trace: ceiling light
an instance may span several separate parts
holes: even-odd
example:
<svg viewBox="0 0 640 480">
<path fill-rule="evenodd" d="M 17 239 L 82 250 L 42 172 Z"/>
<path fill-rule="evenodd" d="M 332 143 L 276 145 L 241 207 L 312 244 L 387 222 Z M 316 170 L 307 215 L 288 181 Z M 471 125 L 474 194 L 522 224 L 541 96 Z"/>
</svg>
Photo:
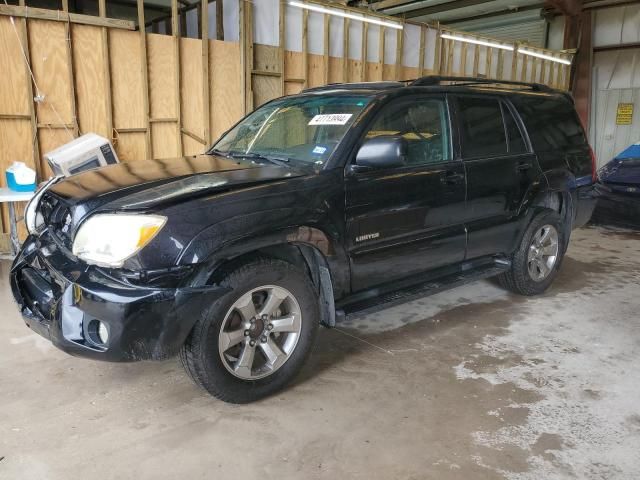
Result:
<svg viewBox="0 0 640 480">
<path fill-rule="evenodd" d="M 501 44 L 474 38 L 470 38 L 446 33 L 442 33 L 441 38 L 453 40 L 475 44 L 490 47 L 513 51 L 514 47 L 511 45 Z"/>
<path fill-rule="evenodd" d="M 522 48 L 518 48 L 518 53 L 520 53 L 555 62 L 561 63 L 567 65 L 571 65 L 571 60 L 569 60 L 553 56 Z"/>
<path fill-rule="evenodd" d="M 364 22 L 397 29 L 401 31 L 404 27 L 400 24 L 377 19 L 372 17 L 362 16 L 335 9 L 330 9 L 317 5 L 304 3 L 297 1 L 288 1 L 289 5 L 313 11 L 342 17 Z"/>
</svg>

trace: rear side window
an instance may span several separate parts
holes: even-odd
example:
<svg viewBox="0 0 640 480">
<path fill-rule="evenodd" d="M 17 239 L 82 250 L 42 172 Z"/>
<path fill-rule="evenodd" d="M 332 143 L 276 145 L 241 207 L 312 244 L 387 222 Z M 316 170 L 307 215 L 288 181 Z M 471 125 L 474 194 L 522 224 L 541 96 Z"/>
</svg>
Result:
<svg viewBox="0 0 640 480">
<path fill-rule="evenodd" d="M 507 144 L 500 103 L 497 99 L 476 97 L 458 97 L 458 104 L 460 130 L 462 145 L 462 153 L 464 158 L 485 157 L 497 156 L 507 154 Z"/>
<path fill-rule="evenodd" d="M 521 131 L 508 107 L 503 103 L 502 105 L 504 118 L 508 141 L 508 149 L 510 154 L 514 154 L 525 153 L 527 150 L 525 142 Z"/>
<path fill-rule="evenodd" d="M 585 147 L 587 143 L 580 123 L 574 108 L 570 102 L 564 99 L 555 97 L 522 97 L 514 100 L 517 109 L 523 119 L 532 144 L 537 151 L 545 151 L 564 150 L 577 147 Z"/>
</svg>

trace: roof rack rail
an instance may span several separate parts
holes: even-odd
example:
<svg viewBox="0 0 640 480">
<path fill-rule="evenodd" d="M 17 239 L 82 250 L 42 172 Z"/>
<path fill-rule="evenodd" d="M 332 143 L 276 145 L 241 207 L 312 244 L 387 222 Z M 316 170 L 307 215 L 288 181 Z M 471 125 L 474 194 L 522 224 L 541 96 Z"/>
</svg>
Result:
<svg viewBox="0 0 640 480">
<path fill-rule="evenodd" d="M 487 78 L 475 77 L 440 76 L 425 76 L 412 81 L 407 85 L 412 86 L 423 86 L 438 85 L 445 81 L 464 82 L 464 85 L 481 85 L 494 84 L 518 86 L 523 87 L 527 87 L 535 91 L 548 92 L 554 91 L 552 88 L 546 85 L 538 83 L 531 83 L 506 80 L 491 79 Z"/>
<path fill-rule="evenodd" d="M 302 93 L 319 92 L 330 90 L 350 90 L 371 88 L 374 89 L 385 89 L 398 88 L 406 85 L 406 82 L 396 81 L 373 81 L 371 82 L 339 83 L 332 83 L 325 85 L 307 88 L 302 90 Z"/>
</svg>

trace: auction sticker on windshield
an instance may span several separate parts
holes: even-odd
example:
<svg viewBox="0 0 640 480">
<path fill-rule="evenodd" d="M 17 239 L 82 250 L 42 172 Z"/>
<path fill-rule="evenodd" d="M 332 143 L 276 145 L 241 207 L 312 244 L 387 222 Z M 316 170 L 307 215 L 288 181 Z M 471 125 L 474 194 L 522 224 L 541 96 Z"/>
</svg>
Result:
<svg viewBox="0 0 640 480">
<path fill-rule="evenodd" d="M 352 113 L 344 114 L 320 114 L 316 115 L 309 121 L 308 125 L 345 125 L 352 116 Z"/>
</svg>

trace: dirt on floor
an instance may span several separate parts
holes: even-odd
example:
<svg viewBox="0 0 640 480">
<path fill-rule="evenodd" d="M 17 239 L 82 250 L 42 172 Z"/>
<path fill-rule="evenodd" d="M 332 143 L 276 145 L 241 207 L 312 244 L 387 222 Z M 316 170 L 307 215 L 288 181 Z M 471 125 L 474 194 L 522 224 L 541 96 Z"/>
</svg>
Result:
<svg viewBox="0 0 640 480">
<path fill-rule="evenodd" d="M 591 227 L 575 231 L 557 281 L 545 295 L 530 299 L 506 293 L 491 281 L 478 282 L 348 322 L 332 330 L 322 329 L 310 360 L 293 386 L 275 396 L 252 405 L 232 406 L 213 399 L 191 383 L 176 361 L 111 364 L 69 357 L 25 327 L 11 298 L 7 280 L 9 263 L 0 263 L 0 410 L 0 479 L 18 480 L 231 478 L 328 479 L 605 479 L 640 479 L 640 315 L 640 233 Z"/>
</svg>

